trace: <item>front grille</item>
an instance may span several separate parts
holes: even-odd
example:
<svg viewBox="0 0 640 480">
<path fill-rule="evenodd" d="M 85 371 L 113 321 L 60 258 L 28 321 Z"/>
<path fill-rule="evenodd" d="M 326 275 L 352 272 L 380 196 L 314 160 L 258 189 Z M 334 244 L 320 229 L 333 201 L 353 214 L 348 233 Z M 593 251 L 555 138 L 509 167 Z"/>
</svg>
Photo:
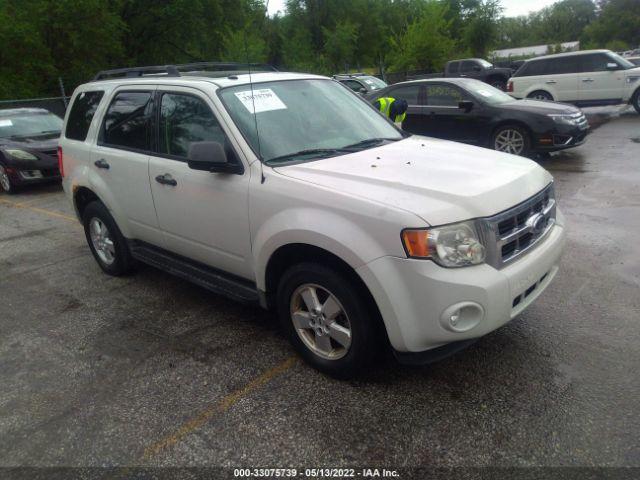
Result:
<svg viewBox="0 0 640 480">
<path fill-rule="evenodd" d="M 501 268 L 522 255 L 535 246 L 551 229 L 555 223 L 556 211 L 556 205 L 552 183 L 543 190 L 522 203 L 510 209 L 492 217 L 485 218 L 480 221 L 483 241 L 487 251 L 487 262 L 496 268 Z"/>
</svg>

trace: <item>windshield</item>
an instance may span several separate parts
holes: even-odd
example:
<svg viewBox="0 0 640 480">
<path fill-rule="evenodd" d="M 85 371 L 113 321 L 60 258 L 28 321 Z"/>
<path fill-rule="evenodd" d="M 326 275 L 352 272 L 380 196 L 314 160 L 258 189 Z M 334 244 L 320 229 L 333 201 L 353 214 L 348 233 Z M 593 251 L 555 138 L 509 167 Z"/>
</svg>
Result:
<svg viewBox="0 0 640 480">
<path fill-rule="evenodd" d="M 512 97 L 500 90 L 480 81 L 472 80 L 464 84 L 468 92 L 472 94 L 486 103 L 494 105 L 515 101 Z"/>
<path fill-rule="evenodd" d="M 635 65 L 626 59 L 619 55 L 613 52 L 608 52 L 609 57 L 613 58 L 615 62 L 622 66 L 623 68 L 628 69 L 633 68 L 637 65 Z"/>
<path fill-rule="evenodd" d="M 57 116 L 50 113 L 30 113 L 26 114 L 9 115 L 4 117 L 0 115 L 0 138 L 23 137 L 28 137 L 46 135 L 54 136 L 59 135 L 61 130 L 63 121 Z"/>
<path fill-rule="evenodd" d="M 322 79 L 309 79 L 269 82 L 254 84 L 253 93 L 249 85 L 225 88 L 220 91 L 219 95 L 231 117 L 255 152 L 259 152 L 264 162 L 268 164 L 276 164 L 288 161 L 301 161 L 347 153 L 344 148 L 369 148 L 385 141 L 400 140 L 404 136 L 364 101 L 336 82 Z M 254 105 L 257 115 L 253 115 Z"/>
<path fill-rule="evenodd" d="M 386 83 L 382 80 L 372 76 L 365 76 L 367 77 L 362 77 L 362 80 L 369 85 L 372 90 L 375 90 L 383 88 L 387 86 L 387 83 Z"/>
</svg>

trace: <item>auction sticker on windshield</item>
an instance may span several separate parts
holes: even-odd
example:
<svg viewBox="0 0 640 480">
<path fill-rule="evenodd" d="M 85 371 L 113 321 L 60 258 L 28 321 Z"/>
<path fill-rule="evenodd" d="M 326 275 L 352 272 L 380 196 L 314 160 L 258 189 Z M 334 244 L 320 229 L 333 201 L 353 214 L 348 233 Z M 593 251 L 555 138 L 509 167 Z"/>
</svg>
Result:
<svg viewBox="0 0 640 480">
<path fill-rule="evenodd" d="M 254 113 L 254 106 L 255 108 L 255 113 L 265 112 L 269 111 L 287 109 L 286 105 L 279 98 L 271 89 L 258 89 L 253 91 L 249 90 L 235 93 L 236 96 L 250 113 Z"/>
</svg>

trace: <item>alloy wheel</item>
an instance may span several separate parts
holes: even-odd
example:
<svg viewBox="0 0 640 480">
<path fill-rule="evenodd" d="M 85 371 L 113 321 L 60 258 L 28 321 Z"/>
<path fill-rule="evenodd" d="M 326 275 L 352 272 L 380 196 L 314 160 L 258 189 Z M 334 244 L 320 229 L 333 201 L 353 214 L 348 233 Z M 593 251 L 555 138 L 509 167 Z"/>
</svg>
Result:
<svg viewBox="0 0 640 480">
<path fill-rule="evenodd" d="M 307 348 L 320 357 L 329 360 L 338 360 L 347 354 L 351 345 L 352 335 L 351 325 L 347 313 L 337 298 L 327 289 L 316 284 L 303 284 L 294 291 L 290 303 L 290 315 L 296 332 Z"/>
<path fill-rule="evenodd" d="M 500 131 L 495 137 L 494 146 L 495 150 L 517 155 L 519 155 L 523 152 L 525 144 L 525 140 L 523 135 L 519 130 L 509 128 Z"/>
<path fill-rule="evenodd" d="M 0 165 L 0 185 L 2 189 L 8 192 L 11 190 L 11 183 L 7 173 L 4 167 L 5 166 Z"/>
<path fill-rule="evenodd" d="M 99 218 L 95 217 L 90 220 L 90 235 L 92 243 L 97 255 L 104 264 L 111 265 L 115 260 L 115 247 L 109 231 L 104 223 Z"/>
</svg>

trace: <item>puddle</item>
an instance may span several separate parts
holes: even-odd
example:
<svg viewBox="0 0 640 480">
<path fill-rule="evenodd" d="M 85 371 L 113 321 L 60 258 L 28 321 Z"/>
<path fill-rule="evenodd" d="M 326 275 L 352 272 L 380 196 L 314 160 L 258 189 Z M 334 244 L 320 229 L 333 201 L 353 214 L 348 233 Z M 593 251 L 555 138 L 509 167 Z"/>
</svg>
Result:
<svg viewBox="0 0 640 480">
<path fill-rule="evenodd" d="M 639 143 L 640 145 L 640 137 L 635 137 L 637 138 L 631 138 L 630 140 L 635 143 Z"/>
<path fill-rule="evenodd" d="M 563 151 L 556 153 L 547 158 L 539 159 L 538 162 L 542 167 L 549 171 L 556 172 L 586 173 L 593 171 L 587 168 L 589 164 L 579 152 L 569 151 Z"/>
</svg>

